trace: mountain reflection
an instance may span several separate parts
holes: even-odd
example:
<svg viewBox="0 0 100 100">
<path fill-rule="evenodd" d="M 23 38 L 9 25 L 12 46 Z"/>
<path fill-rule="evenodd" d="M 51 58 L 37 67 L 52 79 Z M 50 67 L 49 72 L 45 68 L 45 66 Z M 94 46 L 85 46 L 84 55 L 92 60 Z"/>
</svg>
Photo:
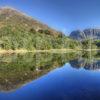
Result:
<svg viewBox="0 0 100 100">
<path fill-rule="evenodd" d="M 76 54 L 73 53 L 69 54 L 63 54 L 47 53 L 27 53 L 25 54 L 4 54 L 0 55 L 0 90 L 3 91 L 7 91 L 15 89 L 28 82 L 39 77 L 56 68 L 59 67 L 63 66 L 64 64 L 73 58 L 74 59 L 76 55 Z"/>
<path fill-rule="evenodd" d="M 80 57 L 78 57 L 74 59 L 69 61 L 70 65 L 75 68 L 83 68 L 87 70 L 99 70 L 100 68 L 100 60 L 99 55 L 100 57 L 100 51 L 96 51 L 98 52 L 86 52 Z"/>
<path fill-rule="evenodd" d="M 70 63 L 72 67 L 79 68 L 83 68 L 89 70 L 96 70 L 100 69 L 100 60 L 95 60 L 92 62 L 85 61 L 85 59 L 74 59 L 76 60 L 72 60 L 68 63 Z"/>
<path fill-rule="evenodd" d="M 71 66 L 77 68 L 82 68 L 90 70 L 96 70 L 100 68 L 100 62 L 99 57 L 100 53 L 99 52 L 93 53 L 87 52 L 83 53 L 83 52 L 81 53 L 35 53 L 17 54 L 1 54 L 0 57 L 0 91 L 10 91 L 16 89 L 20 87 L 24 84 L 33 80 L 36 79 L 41 76 L 58 67 L 62 67 L 64 64 L 69 63 L 70 63 Z"/>
</svg>

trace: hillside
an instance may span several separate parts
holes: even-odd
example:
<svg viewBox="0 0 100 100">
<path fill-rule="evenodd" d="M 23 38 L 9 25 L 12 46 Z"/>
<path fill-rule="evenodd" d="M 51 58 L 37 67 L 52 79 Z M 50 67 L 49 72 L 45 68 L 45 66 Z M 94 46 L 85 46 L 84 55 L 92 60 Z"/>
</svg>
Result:
<svg viewBox="0 0 100 100">
<path fill-rule="evenodd" d="M 53 49 L 70 48 L 76 48 L 76 45 L 78 45 L 78 42 L 75 40 L 70 39 L 62 33 L 53 29 L 42 23 L 30 17 L 23 13 L 12 8 L 4 7 L 5 8 L 0 8 L 0 49 L 8 49 L 6 50 L 13 49 L 11 50 L 20 49 L 27 49 L 31 50 L 36 49 L 40 50 L 49 49 Z"/>
</svg>

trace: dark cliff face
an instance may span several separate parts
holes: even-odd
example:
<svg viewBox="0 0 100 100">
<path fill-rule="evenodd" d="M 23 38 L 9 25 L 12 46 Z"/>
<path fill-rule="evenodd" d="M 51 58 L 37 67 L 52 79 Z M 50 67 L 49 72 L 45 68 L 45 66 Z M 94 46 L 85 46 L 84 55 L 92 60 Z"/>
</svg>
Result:
<svg viewBox="0 0 100 100">
<path fill-rule="evenodd" d="M 78 40 L 82 40 L 84 37 L 84 33 L 82 31 L 78 30 L 71 32 L 70 37 L 73 39 Z"/>
<path fill-rule="evenodd" d="M 81 41 L 82 40 L 91 38 L 96 39 L 100 39 L 100 29 L 86 29 L 82 31 L 78 30 L 71 32 L 70 37 L 71 38 L 76 40 L 80 40 Z"/>
</svg>

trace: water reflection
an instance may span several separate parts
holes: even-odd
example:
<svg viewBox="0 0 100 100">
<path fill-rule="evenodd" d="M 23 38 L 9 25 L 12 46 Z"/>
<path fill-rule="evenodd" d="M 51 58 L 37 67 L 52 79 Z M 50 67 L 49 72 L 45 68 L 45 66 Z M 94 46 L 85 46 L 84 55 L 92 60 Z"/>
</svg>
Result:
<svg viewBox="0 0 100 100">
<path fill-rule="evenodd" d="M 26 83 L 41 76 L 54 69 L 58 67 L 60 67 L 64 65 L 66 63 L 70 61 L 68 60 L 74 59 L 76 55 L 75 53 L 66 54 L 44 53 L 27 53 L 25 54 L 4 54 L 0 55 L 0 90 L 3 91 L 10 91 L 17 88 Z"/>
<path fill-rule="evenodd" d="M 86 52 L 78 53 L 78 52 L 76 53 L 43 53 L 35 53 L 17 54 L 1 54 L 0 57 L 0 91 L 10 91 L 14 90 L 31 81 L 38 78 L 39 77 L 44 75 L 50 71 L 56 68 L 64 66 L 67 62 L 68 63 L 72 66 L 70 67 L 78 68 L 82 68 L 90 70 L 96 70 L 100 69 L 100 62 L 99 57 L 100 53 L 98 52 L 90 53 L 92 52 Z"/>
<path fill-rule="evenodd" d="M 72 67 L 77 68 L 83 68 L 87 70 L 99 70 L 100 68 L 100 51 L 96 51 L 98 52 L 94 52 L 90 53 L 92 52 L 87 52 L 83 53 L 83 55 L 74 59 L 69 61 L 69 63 L 70 63 Z"/>
</svg>

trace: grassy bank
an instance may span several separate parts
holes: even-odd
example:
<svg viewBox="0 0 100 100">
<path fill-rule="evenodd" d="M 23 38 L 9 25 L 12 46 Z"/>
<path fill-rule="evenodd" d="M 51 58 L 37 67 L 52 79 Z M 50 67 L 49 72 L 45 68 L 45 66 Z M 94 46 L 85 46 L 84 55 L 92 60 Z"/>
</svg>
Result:
<svg viewBox="0 0 100 100">
<path fill-rule="evenodd" d="M 50 53 L 48 52 L 53 53 L 60 53 L 73 52 L 79 51 L 80 50 L 68 49 L 57 49 L 43 50 L 28 50 L 24 49 L 14 50 L 5 50 L 1 49 L 0 52 L 1 53 L 21 53 L 34 52 L 46 52 Z"/>
<path fill-rule="evenodd" d="M 100 49 L 56 49 L 42 50 L 30 50 L 24 49 L 10 50 L 6 50 L 0 49 L 0 54 L 4 53 L 2 54 L 6 53 L 10 53 L 8 54 L 15 53 L 24 53 L 31 52 L 35 53 L 38 52 L 42 52 L 55 53 L 64 53 L 73 52 L 86 51 L 99 51 Z"/>
</svg>

